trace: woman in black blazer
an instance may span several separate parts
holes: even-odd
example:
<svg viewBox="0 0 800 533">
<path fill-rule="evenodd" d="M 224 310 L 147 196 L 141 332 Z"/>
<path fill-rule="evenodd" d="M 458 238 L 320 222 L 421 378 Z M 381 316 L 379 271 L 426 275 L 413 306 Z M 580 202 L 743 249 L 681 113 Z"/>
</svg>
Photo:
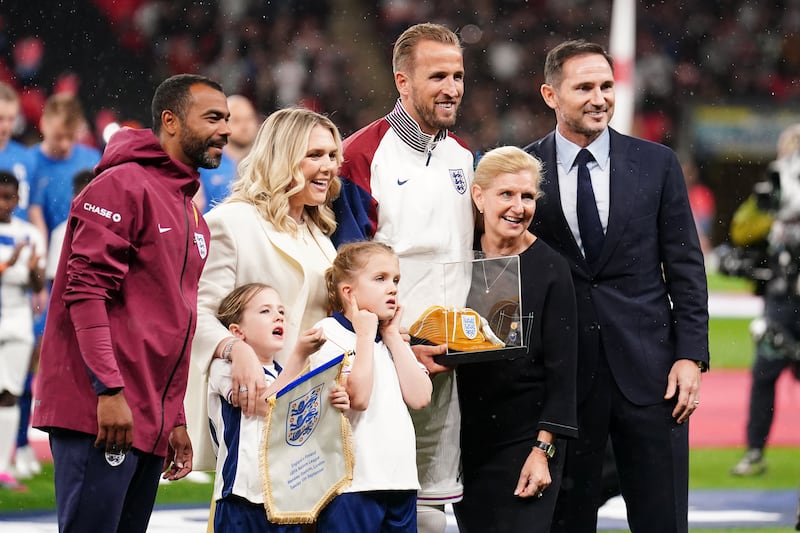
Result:
<svg viewBox="0 0 800 533">
<path fill-rule="evenodd" d="M 548 532 L 560 484 L 564 453 L 563 439 L 577 436 L 576 404 L 577 316 L 574 290 L 568 264 L 559 254 L 527 230 L 535 211 L 539 190 L 541 165 L 538 160 L 516 147 L 501 147 L 486 153 L 476 168 L 472 191 L 479 230 L 476 246 L 486 258 L 519 256 L 522 318 L 519 329 L 528 350 L 517 358 L 459 365 L 457 379 L 462 418 L 461 440 L 464 493 L 463 500 L 454 506 L 461 533 L 491 533 Z M 487 268 L 488 276 L 473 276 L 473 291 L 489 292 L 503 273 L 476 262 L 475 269 Z"/>
</svg>

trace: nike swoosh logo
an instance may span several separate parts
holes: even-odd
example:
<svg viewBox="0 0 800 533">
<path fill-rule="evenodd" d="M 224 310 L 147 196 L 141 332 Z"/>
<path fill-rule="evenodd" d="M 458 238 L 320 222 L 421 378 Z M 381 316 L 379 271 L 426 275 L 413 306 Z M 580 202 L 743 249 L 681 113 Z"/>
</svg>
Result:
<svg viewBox="0 0 800 533">
<path fill-rule="evenodd" d="M 170 227 L 163 227 L 159 224 L 158 223 L 158 228 L 160 233 L 165 233 L 172 230 L 172 228 Z"/>
<path fill-rule="evenodd" d="M 401 181 L 398 177 L 397 182 L 397 183 L 400 187 L 401 186 L 410 180 L 408 179 Z"/>
</svg>

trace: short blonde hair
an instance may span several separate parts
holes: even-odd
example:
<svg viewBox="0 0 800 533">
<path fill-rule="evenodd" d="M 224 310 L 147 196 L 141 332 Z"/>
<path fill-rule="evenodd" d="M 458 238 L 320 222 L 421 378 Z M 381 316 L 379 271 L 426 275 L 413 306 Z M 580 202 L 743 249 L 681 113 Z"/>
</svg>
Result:
<svg viewBox="0 0 800 533">
<path fill-rule="evenodd" d="M 249 203 L 255 206 L 263 217 L 281 231 L 296 233 L 298 224 L 289 216 L 289 198 L 302 191 L 306 184 L 300 165 L 307 153 L 310 134 L 313 128 L 319 125 L 331 131 L 337 147 L 337 165 L 342 164 L 342 141 L 338 129 L 330 119 L 313 111 L 302 108 L 287 108 L 272 113 L 261 125 L 251 150 L 238 166 L 239 177 L 234 184 L 228 202 L 237 201 Z M 338 177 L 334 177 L 330 185 L 325 205 L 304 208 L 306 219 L 311 221 L 327 235 L 331 235 L 336 227 L 335 217 L 330 206 L 341 190 L 341 184 Z"/>
<path fill-rule="evenodd" d="M 484 189 L 490 188 L 493 180 L 499 174 L 508 173 L 512 174 L 528 170 L 534 177 L 534 184 L 537 191 L 537 198 L 541 196 L 540 189 L 542 174 L 542 164 L 538 159 L 519 148 L 514 146 L 503 146 L 488 151 L 480 159 L 474 173 L 473 183 Z"/>
<path fill-rule="evenodd" d="M 77 129 L 84 120 L 83 110 L 80 102 L 74 95 L 65 93 L 58 93 L 49 97 L 46 101 L 43 109 L 42 118 L 49 119 L 58 117 L 62 119 L 66 127 L 70 129 Z"/>
<path fill-rule="evenodd" d="M 7 83 L 3 82 L 0 82 L 0 101 L 5 101 L 14 103 L 19 104 L 19 96 L 13 87 Z"/>
<path fill-rule="evenodd" d="M 413 71 L 414 65 L 408 62 L 413 60 L 414 53 L 418 44 L 423 41 L 431 41 L 455 46 L 461 49 L 461 44 L 457 35 L 449 29 L 441 25 L 432 23 L 421 23 L 410 27 L 404 31 L 396 41 L 393 50 L 393 60 L 392 64 L 394 73 L 401 71 Z"/>
<path fill-rule="evenodd" d="M 524 171 L 528 171 L 533 175 L 536 192 L 535 199 L 541 198 L 542 194 L 540 189 L 542 177 L 542 165 L 540 160 L 515 146 L 503 146 L 491 150 L 485 153 L 478 162 L 474 174 L 473 183 L 483 190 L 491 188 L 494 178 L 501 174 L 507 173 L 512 174 Z M 473 203 L 476 229 L 476 236 L 483 233 L 485 229 L 483 215 Z"/>
</svg>

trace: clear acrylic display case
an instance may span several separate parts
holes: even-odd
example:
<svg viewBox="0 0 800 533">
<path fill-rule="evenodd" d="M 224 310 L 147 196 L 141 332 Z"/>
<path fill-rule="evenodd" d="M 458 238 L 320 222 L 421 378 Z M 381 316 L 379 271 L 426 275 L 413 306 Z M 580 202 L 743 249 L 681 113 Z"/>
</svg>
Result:
<svg viewBox="0 0 800 533">
<path fill-rule="evenodd" d="M 405 305 L 404 322 L 412 336 L 412 344 L 447 344 L 447 353 L 435 357 L 437 363 L 448 365 L 514 358 L 526 354 L 532 322 L 521 314 L 519 256 L 488 258 L 478 256 L 470 260 L 444 263 L 410 260 L 401 260 L 401 302 Z"/>
</svg>

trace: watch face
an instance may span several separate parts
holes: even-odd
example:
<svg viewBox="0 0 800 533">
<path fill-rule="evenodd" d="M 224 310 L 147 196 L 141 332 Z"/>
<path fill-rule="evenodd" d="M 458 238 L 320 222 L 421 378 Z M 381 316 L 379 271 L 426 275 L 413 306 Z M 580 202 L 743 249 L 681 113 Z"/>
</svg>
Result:
<svg viewBox="0 0 800 533">
<path fill-rule="evenodd" d="M 544 452 L 549 459 L 553 457 L 555 453 L 555 445 L 551 443 L 541 442 L 543 441 L 537 441 L 536 446 Z"/>
<path fill-rule="evenodd" d="M 555 452 L 555 446 L 551 444 L 550 444 L 545 451 L 548 457 L 548 458 L 552 458 L 554 456 Z"/>
</svg>

